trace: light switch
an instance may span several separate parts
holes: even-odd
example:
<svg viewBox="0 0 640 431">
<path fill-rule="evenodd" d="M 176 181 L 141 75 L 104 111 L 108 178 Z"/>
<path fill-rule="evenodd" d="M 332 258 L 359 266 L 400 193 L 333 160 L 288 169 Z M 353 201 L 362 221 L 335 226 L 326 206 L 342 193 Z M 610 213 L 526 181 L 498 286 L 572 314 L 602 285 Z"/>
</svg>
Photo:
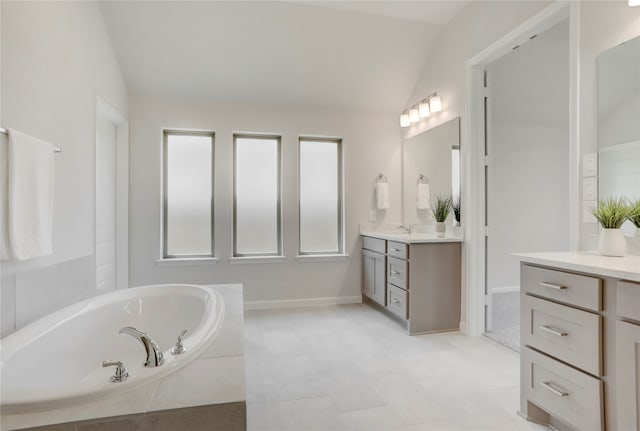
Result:
<svg viewBox="0 0 640 431">
<path fill-rule="evenodd" d="M 588 153 L 583 156 L 583 177 L 590 177 L 597 176 L 598 172 L 598 153 Z"/>
<path fill-rule="evenodd" d="M 598 199 L 597 177 L 583 178 L 583 201 L 594 201 Z"/>
</svg>

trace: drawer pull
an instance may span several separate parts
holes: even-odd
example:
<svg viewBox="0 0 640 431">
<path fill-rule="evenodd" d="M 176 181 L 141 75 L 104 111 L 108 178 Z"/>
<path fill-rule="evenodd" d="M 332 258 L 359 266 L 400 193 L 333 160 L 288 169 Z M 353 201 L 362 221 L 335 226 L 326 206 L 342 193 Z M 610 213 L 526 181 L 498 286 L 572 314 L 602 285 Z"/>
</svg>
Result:
<svg viewBox="0 0 640 431">
<path fill-rule="evenodd" d="M 560 389 L 556 387 L 550 382 L 541 382 L 541 386 L 558 396 L 563 397 L 567 396 L 570 394 L 569 393 L 562 389 Z"/>
<path fill-rule="evenodd" d="M 540 282 L 539 284 L 540 286 L 549 288 L 557 290 L 565 290 L 566 288 L 566 286 L 552 283 L 544 282 Z"/>
<path fill-rule="evenodd" d="M 546 325 L 542 325 L 538 328 L 544 331 L 559 337 L 563 337 L 568 335 L 568 333 L 560 329 L 550 326 Z"/>
<path fill-rule="evenodd" d="M 401 302 L 399 299 L 394 298 L 390 301 L 393 303 L 397 304 Z"/>
<path fill-rule="evenodd" d="M 392 275 L 400 275 L 401 273 L 401 272 L 393 270 L 390 271 Z"/>
<path fill-rule="evenodd" d="M 397 248 L 391 248 L 392 251 L 396 252 L 400 252 L 401 250 Z"/>
</svg>

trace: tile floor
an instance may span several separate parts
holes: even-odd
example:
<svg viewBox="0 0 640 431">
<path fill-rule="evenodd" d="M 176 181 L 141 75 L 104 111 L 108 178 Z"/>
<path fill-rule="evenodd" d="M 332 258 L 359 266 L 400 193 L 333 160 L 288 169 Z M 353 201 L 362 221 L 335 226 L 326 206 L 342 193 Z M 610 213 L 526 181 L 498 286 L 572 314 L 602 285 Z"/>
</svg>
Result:
<svg viewBox="0 0 640 431">
<path fill-rule="evenodd" d="M 293 431 L 314 430 L 386 430 L 399 431 L 422 430 L 436 431 L 543 430 L 547 428 L 526 422 L 517 415 L 519 392 L 519 354 L 484 337 L 467 337 L 457 333 L 448 333 L 409 337 L 397 323 L 382 313 L 366 305 L 343 305 L 289 310 L 252 311 L 245 314 L 248 430 L 252 431 L 263 430 Z"/>
<path fill-rule="evenodd" d="M 500 343 L 519 351 L 520 347 L 520 292 L 510 292 L 508 293 L 501 293 L 492 295 L 492 313 L 493 327 L 491 332 L 487 333 L 487 336 Z"/>
</svg>

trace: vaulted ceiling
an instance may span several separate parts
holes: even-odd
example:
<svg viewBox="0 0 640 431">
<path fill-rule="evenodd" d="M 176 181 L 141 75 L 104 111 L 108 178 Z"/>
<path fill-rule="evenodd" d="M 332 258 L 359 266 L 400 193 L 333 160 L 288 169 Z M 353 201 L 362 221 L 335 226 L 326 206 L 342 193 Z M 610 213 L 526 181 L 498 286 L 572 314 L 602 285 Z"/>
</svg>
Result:
<svg viewBox="0 0 640 431">
<path fill-rule="evenodd" d="M 464 6 L 465 2 L 437 1 L 302 1 L 168 2 L 138 1 L 116 2 L 104 1 L 101 6 L 130 94 L 208 99 L 239 102 L 338 107 L 391 111 L 396 112 L 403 108 L 422 70 L 431 47 L 443 26 Z"/>
</svg>

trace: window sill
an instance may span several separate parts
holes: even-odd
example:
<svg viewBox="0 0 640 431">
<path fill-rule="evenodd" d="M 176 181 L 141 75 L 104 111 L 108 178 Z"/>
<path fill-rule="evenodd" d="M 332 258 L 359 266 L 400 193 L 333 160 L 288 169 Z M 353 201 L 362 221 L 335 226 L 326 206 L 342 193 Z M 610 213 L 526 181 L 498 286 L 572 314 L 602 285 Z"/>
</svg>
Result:
<svg viewBox="0 0 640 431">
<path fill-rule="evenodd" d="M 348 254 L 320 254 L 318 255 L 300 255 L 296 256 L 296 261 L 303 262 L 339 262 L 346 261 L 350 258 Z"/>
<path fill-rule="evenodd" d="M 282 263 L 286 262 L 287 257 L 283 256 L 249 256 L 245 257 L 231 257 L 227 259 L 230 264 L 263 264 L 278 263 Z"/>
<path fill-rule="evenodd" d="M 155 261 L 157 266 L 196 266 L 211 265 L 219 263 L 219 259 L 214 257 L 206 257 L 201 258 L 162 258 Z"/>
</svg>

